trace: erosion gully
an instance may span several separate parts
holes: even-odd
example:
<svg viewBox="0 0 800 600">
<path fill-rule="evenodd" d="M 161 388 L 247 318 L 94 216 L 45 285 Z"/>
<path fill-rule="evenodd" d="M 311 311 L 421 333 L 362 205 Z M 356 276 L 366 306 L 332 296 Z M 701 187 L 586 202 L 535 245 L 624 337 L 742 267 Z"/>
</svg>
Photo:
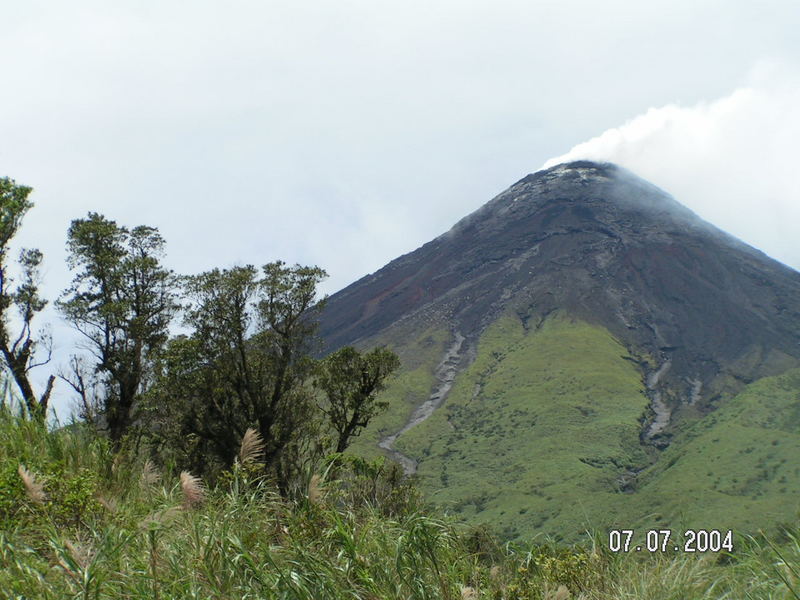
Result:
<svg viewBox="0 0 800 600">
<path fill-rule="evenodd" d="M 395 443 L 400 436 L 429 418 L 437 408 L 441 406 L 452 387 L 456 374 L 458 365 L 461 361 L 463 355 L 465 338 L 457 330 L 454 334 L 454 341 L 448 348 L 434 372 L 436 383 L 430 396 L 414 410 L 403 427 L 394 433 L 384 437 L 379 441 L 378 446 L 387 452 L 390 457 L 401 465 L 406 475 L 412 475 L 416 473 L 418 465 L 418 461 L 404 454 L 395 448 Z"/>
</svg>

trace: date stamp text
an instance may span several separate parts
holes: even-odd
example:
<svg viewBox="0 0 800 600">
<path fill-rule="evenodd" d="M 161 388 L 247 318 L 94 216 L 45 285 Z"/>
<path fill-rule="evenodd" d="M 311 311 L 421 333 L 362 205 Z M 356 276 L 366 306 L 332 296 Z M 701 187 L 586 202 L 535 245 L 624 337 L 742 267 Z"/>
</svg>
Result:
<svg viewBox="0 0 800 600">
<path fill-rule="evenodd" d="M 708 552 L 733 552 L 733 534 L 731 530 L 723 531 L 718 530 L 688 529 L 682 533 L 675 533 L 668 529 L 655 529 L 642 532 L 631 529 L 611 529 L 608 536 L 608 546 L 611 552 L 619 553 L 638 552 L 662 553 L 669 552 L 699 553 Z"/>
</svg>

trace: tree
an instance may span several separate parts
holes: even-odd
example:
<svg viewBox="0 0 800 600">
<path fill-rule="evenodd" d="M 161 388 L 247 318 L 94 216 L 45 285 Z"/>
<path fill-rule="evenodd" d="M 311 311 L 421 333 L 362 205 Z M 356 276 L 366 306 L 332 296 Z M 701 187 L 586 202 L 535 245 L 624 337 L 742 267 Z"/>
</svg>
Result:
<svg viewBox="0 0 800 600">
<path fill-rule="evenodd" d="M 121 226 L 99 214 L 90 212 L 87 218 L 73 220 L 68 232 L 68 263 L 71 268 L 80 269 L 69 288 L 63 293 L 58 305 L 66 318 L 88 342 L 87 348 L 95 360 L 95 371 L 103 377 L 104 391 L 100 410 L 114 447 L 118 447 L 121 440 L 135 420 L 134 410 L 137 400 L 146 387 L 152 372 L 153 359 L 168 340 L 168 326 L 177 308 L 175 292 L 176 276 L 160 264 L 165 242 L 156 228 L 140 226 L 130 229 Z"/>
<path fill-rule="evenodd" d="M 159 364 L 159 374 L 149 402 L 158 423 L 154 438 L 163 451 L 170 449 L 184 455 L 178 460 L 193 471 L 210 475 L 220 467 L 230 466 L 245 430 L 257 422 L 256 412 L 265 405 L 270 382 L 270 372 L 265 357 L 255 352 L 248 339 L 254 332 L 255 307 L 258 285 L 258 271 L 251 266 L 223 270 L 217 269 L 183 279 L 183 287 L 188 303 L 183 320 L 193 331 L 189 337 L 183 336 L 170 340 Z M 193 440 L 190 448 L 184 440 Z"/>
<path fill-rule="evenodd" d="M 221 270 L 217 269 L 184 279 L 184 291 L 189 303 L 185 315 L 185 324 L 193 330 L 190 338 L 170 343 L 153 400 L 162 414 L 161 422 L 181 423 L 183 437 L 195 439 L 224 465 L 231 465 L 247 427 L 256 427 L 265 444 L 263 458 L 284 492 L 288 489 L 304 445 L 313 441 L 311 432 L 317 423 L 310 385 L 315 362 L 311 357 L 316 327 L 315 312 L 322 305 L 317 300 L 317 285 L 326 275 L 322 269 L 297 265 L 290 267 L 279 261 L 265 265 L 260 271 L 251 265 Z"/>
<path fill-rule="evenodd" d="M 146 396 L 146 407 L 148 411 L 149 437 L 152 449 L 162 461 L 204 476 L 213 475 L 230 466 L 233 459 L 233 449 L 240 441 L 241 432 L 237 419 L 233 419 L 235 412 L 228 412 L 226 400 L 231 398 L 217 370 L 204 366 L 198 338 L 180 335 L 169 340 L 156 365 L 157 377 Z"/>
<path fill-rule="evenodd" d="M 71 387 L 78 397 L 79 403 L 79 409 L 78 416 L 91 426 L 99 426 L 98 416 L 102 409 L 102 401 L 105 396 L 103 383 L 94 366 L 87 361 L 85 356 L 79 355 L 72 355 L 69 360 L 67 372 L 60 371 L 58 376 Z"/>
<path fill-rule="evenodd" d="M 274 377 L 267 411 L 260 413 L 258 422 L 261 435 L 267 443 L 265 454 L 273 465 L 280 468 L 279 483 L 288 484 L 289 473 L 297 464 L 297 458 L 289 455 L 293 449 L 297 455 L 299 437 L 292 431 L 308 425 L 307 421 L 311 412 L 311 392 L 307 386 L 315 365 L 311 357 L 317 326 L 316 314 L 324 305 L 324 301 L 316 302 L 317 286 L 327 275 L 325 271 L 317 267 L 300 266 L 288 267 L 281 260 L 263 266 L 262 296 L 258 305 L 258 325 L 260 332 L 254 339 L 260 350 L 269 356 L 274 369 Z"/>
<path fill-rule="evenodd" d="M 385 381 L 401 365 L 398 356 L 393 352 L 385 348 L 377 348 L 363 355 L 351 347 L 344 347 L 323 359 L 315 384 L 326 394 L 326 403 L 320 405 L 320 410 L 326 414 L 330 424 L 337 435 L 336 452 L 341 453 L 347 448 L 352 438 L 357 436 L 375 415 L 386 407 L 388 403 L 375 401 L 377 394 L 385 388 Z"/>
<path fill-rule="evenodd" d="M 47 302 L 41 298 L 38 290 L 39 270 L 43 257 L 38 249 L 24 249 L 20 251 L 19 264 L 22 271 L 22 282 L 15 289 L 11 288 L 11 278 L 8 271 L 9 243 L 17 232 L 26 213 L 34 205 L 28 198 L 32 188 L 16 184 L 11 178 L 0 178 L 0 352 L 21 394 L 29 415 L 40 422 L 44 423 L 55 377 L 50 376 L 42 394 L 37 396 L 28 375 L 31 369 L 50 362 L 50 340 L 46 335 L 41 339 L 47 348 L 47 358 L 37 362 L 35 358 L 38 342 L 33 338 L 32 323 L 35 316 L 45 308 Z M 17 336 L 12 335 L 9 312 L 12 305 L 16 306 L 21 322 Z"/>
</svg>

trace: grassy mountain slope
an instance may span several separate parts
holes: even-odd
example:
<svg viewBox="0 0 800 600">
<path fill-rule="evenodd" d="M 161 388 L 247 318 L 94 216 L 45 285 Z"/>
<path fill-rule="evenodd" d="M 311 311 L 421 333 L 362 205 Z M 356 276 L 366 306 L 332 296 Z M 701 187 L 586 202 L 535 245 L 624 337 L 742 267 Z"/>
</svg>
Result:
<svg viewBox="0 0 800 600">
<path fill-rule="evenodd" d="M 598 495 L 614 494 L 620 474 L 646 459 L 639 447 L 638 424 L 647 404 L 639 374 L 624 348 L 602 329 L 561 317 L 547 319 L 540 329 L 526 334 L 520 321 L 508 317 L 495 324 L 479 342 L 477 361 L 458 379 L 442 411 L 398 441 L 398 448 L 423 457 L 419 473 L 432 498 L 472 521 L 488 521 L 510 538 L 542 531 L 556 535 L 577 534 L 593 519 Z"/>
<path fill-rule="evenodd" d="M 658 526 L 732 529 L 749 533 L 791 519 L 797 512 L 800 472 L 794 463 L 800 451 L 800 370 L 759 380 L 677 437 L 667 451 L 660 453 L 640 443 L 641 421 L 648 404 L 637 360 L 604 329 L 558 313 L 528 332 L 516 317 L 506 316 L 495 322 L 480 338 L 475 361 L 458 375 L 444 405 L 427 420 L 398 438 L 396 448 L 419 461 L 418 473 L 425 495 L 469 523 L 488 523 L 507 538 L 523 538 L 540 532 L 572 541 L 588 528 L 625 527 L 649 528 Z M 372 455 L 380 435 L 397 430 L 431 383 L 436 362 L 435 348 L 447 345 L 440 330 L 434 337 L 426 336 L 428 355 L 396 380 L 384 395 L 394 408 L 364 434 L 357 449 Z M 635 480 L 631 475 L 651 463 Z"/>
<path fill-rule="evenodd" d="M 800 467 L 797 462 L 800 452 L 800 369 L 794 369 L 781 375 L 761 379 L 751 384 L 719 409 L 705 417 L 688 430 L 663 453 L 657 463 L 640 476 L 639 504 L 650 508 L 668 522 L 684 521 L 688 526 L 728 528 L 751 532 L 761 528 L 769 528 L 780 522 L 795 522 L 800 506 Z"/>
<path fill-rule="evenodd" d="M 557 315 L 544 322 L 537 330 L 527 333 L 519 319 L 504 317 L 489 328 L 479 342 L 476 360 L 458 377 L 445 403 L 433 416 L 398 439 L 397 449 L 420 460 L 419 477 L 430 498 L 473 522 L 489 522 L 510 537 L 541 531 L 557 534 L 581 532 L 587 520 L 574 514 L 575 501 L 598 494 L 616 496 L 617 480 L 627 470 L 647 460 L 638 440 L 639 424 L 648 402 L 643 392 L 641 378 L 627 351 L 603 329 Z M 396 398 L 407 382 L 402 376 L 388 391 L 388 398 Z M 595 499 L 588 503 L 586 517 L 593 518 Z"/>
<path fill-rule="evenodd" d="M 410 334 L 411 342 L 400 347 L 393 346 L 393 350 L 397 352 L 402 361 L 402 372 L 395 376 L 388 387 L 381 395 L 381 400 L 388 403 L 386 410 L 375 416 L 368 427 L 355 441 L 354 447 L 359 455 L 373 459 L 383 455 L 377 444 L 383 436 L 397 431 L 405 424 L 415 407 L 427 399 L 435 381 L 433 370 L 440 358 L 448 341 L 449 334 L 446 329 L 433 326 L 424 331 Z"/>
</svg>

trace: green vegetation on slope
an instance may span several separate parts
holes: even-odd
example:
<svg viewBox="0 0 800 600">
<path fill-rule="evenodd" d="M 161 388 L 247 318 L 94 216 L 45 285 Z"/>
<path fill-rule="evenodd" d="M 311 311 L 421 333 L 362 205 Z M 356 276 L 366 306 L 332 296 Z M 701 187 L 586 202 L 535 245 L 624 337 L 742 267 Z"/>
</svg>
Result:
<svg viewBox="0 0 800 600">
<path fill-rule="evenodd" d="M 404 426 L 414 409 L 428 398 L 435 383 L 434 370 L 440 360 L 448 341 L 448 334 L 445 328 L 432 327 L 427 330 L 413 336 L 413 341 L 405 345 L 391 347 L 401 359 L 402 371 L 387 382 L 387 389 L 380 394 L 379 400 L 388 404 L 384 411 L 374 416 L 369 425 L 351 446 L 359 455 L 373 459 L 383 455 L 377 444 L 382 438 L 399 430 Z"/>
<path fill-rule="evenodd" d="M 476 360 L 458 376 L 445 404 L 427 420 L 397 439 L 397 449 L 419 460 L 418 479 L 426 497 L 470 524 L 488 523 L 506 539 L 522 539 L 541 533 L 575 541 L 588 528 L 681 528 L 734 530 L 739 535 L 765 529 L 777 534 L 780 524 L 794 523 L 800 503 L 800 469 L 795 462 L 800 454 L 800 369 L 759 380 L 675 437 L 667 451 L 658 452 L 640 443 L 641 420 L 648 403 L 636 361 L 648 357 L 632 357 L 606 330 L 559 314 L 546 320 L 538 329 L 526 332 L 519 320 L 506 316 L 490 326 L 479 341 Z M 406 398 L 406 402 L 395 409 L 396 418 L 410 413 L 409 399 L 423 400 L 432 383 L 431 369 L 442 357 L 438 354 L 396 380 L 386 399 Z"/>
<path fill-rule="evenodd" d="M 797 462 L 800 452 L 800 368 L 780 375 L 761 379 L 749 385 L 739 394 L 692 426 L 664 452 L 657 463 L 640 475 L 640 488 L 636 495 L 641 509 L 648 507 L 666 522 L 680 522 L 689 527 L 728 529 L 752 532 L 762 529 L 774 529 L 778 524 L 795 522 L 800 506 L 800 467 Z"/>
<path fill-rule="evenodd" d="M 541 532 L 574 540 L 591 524 L 599 524 L 620 496 L 618 480 L 628 470 L 647 461 L 639 443 L 639 423 L 648 403 L 642 388 L 641 377 L 625 349 L 603 329 L 562 316 L 552 316 L 537 330 L 526 333 L 520 321 L 509 316 L 494 323 L 481 338 L 475 363 L 458 376 L 445 404 L 432 417 L 397 440 L 399 450 L 420 459 L 419 472 L 422 487 L 432 501 L 440 503 L 473 523 L 486 522 L 502 530 L 505 537 L 515 538 Z"/>
</svg>

